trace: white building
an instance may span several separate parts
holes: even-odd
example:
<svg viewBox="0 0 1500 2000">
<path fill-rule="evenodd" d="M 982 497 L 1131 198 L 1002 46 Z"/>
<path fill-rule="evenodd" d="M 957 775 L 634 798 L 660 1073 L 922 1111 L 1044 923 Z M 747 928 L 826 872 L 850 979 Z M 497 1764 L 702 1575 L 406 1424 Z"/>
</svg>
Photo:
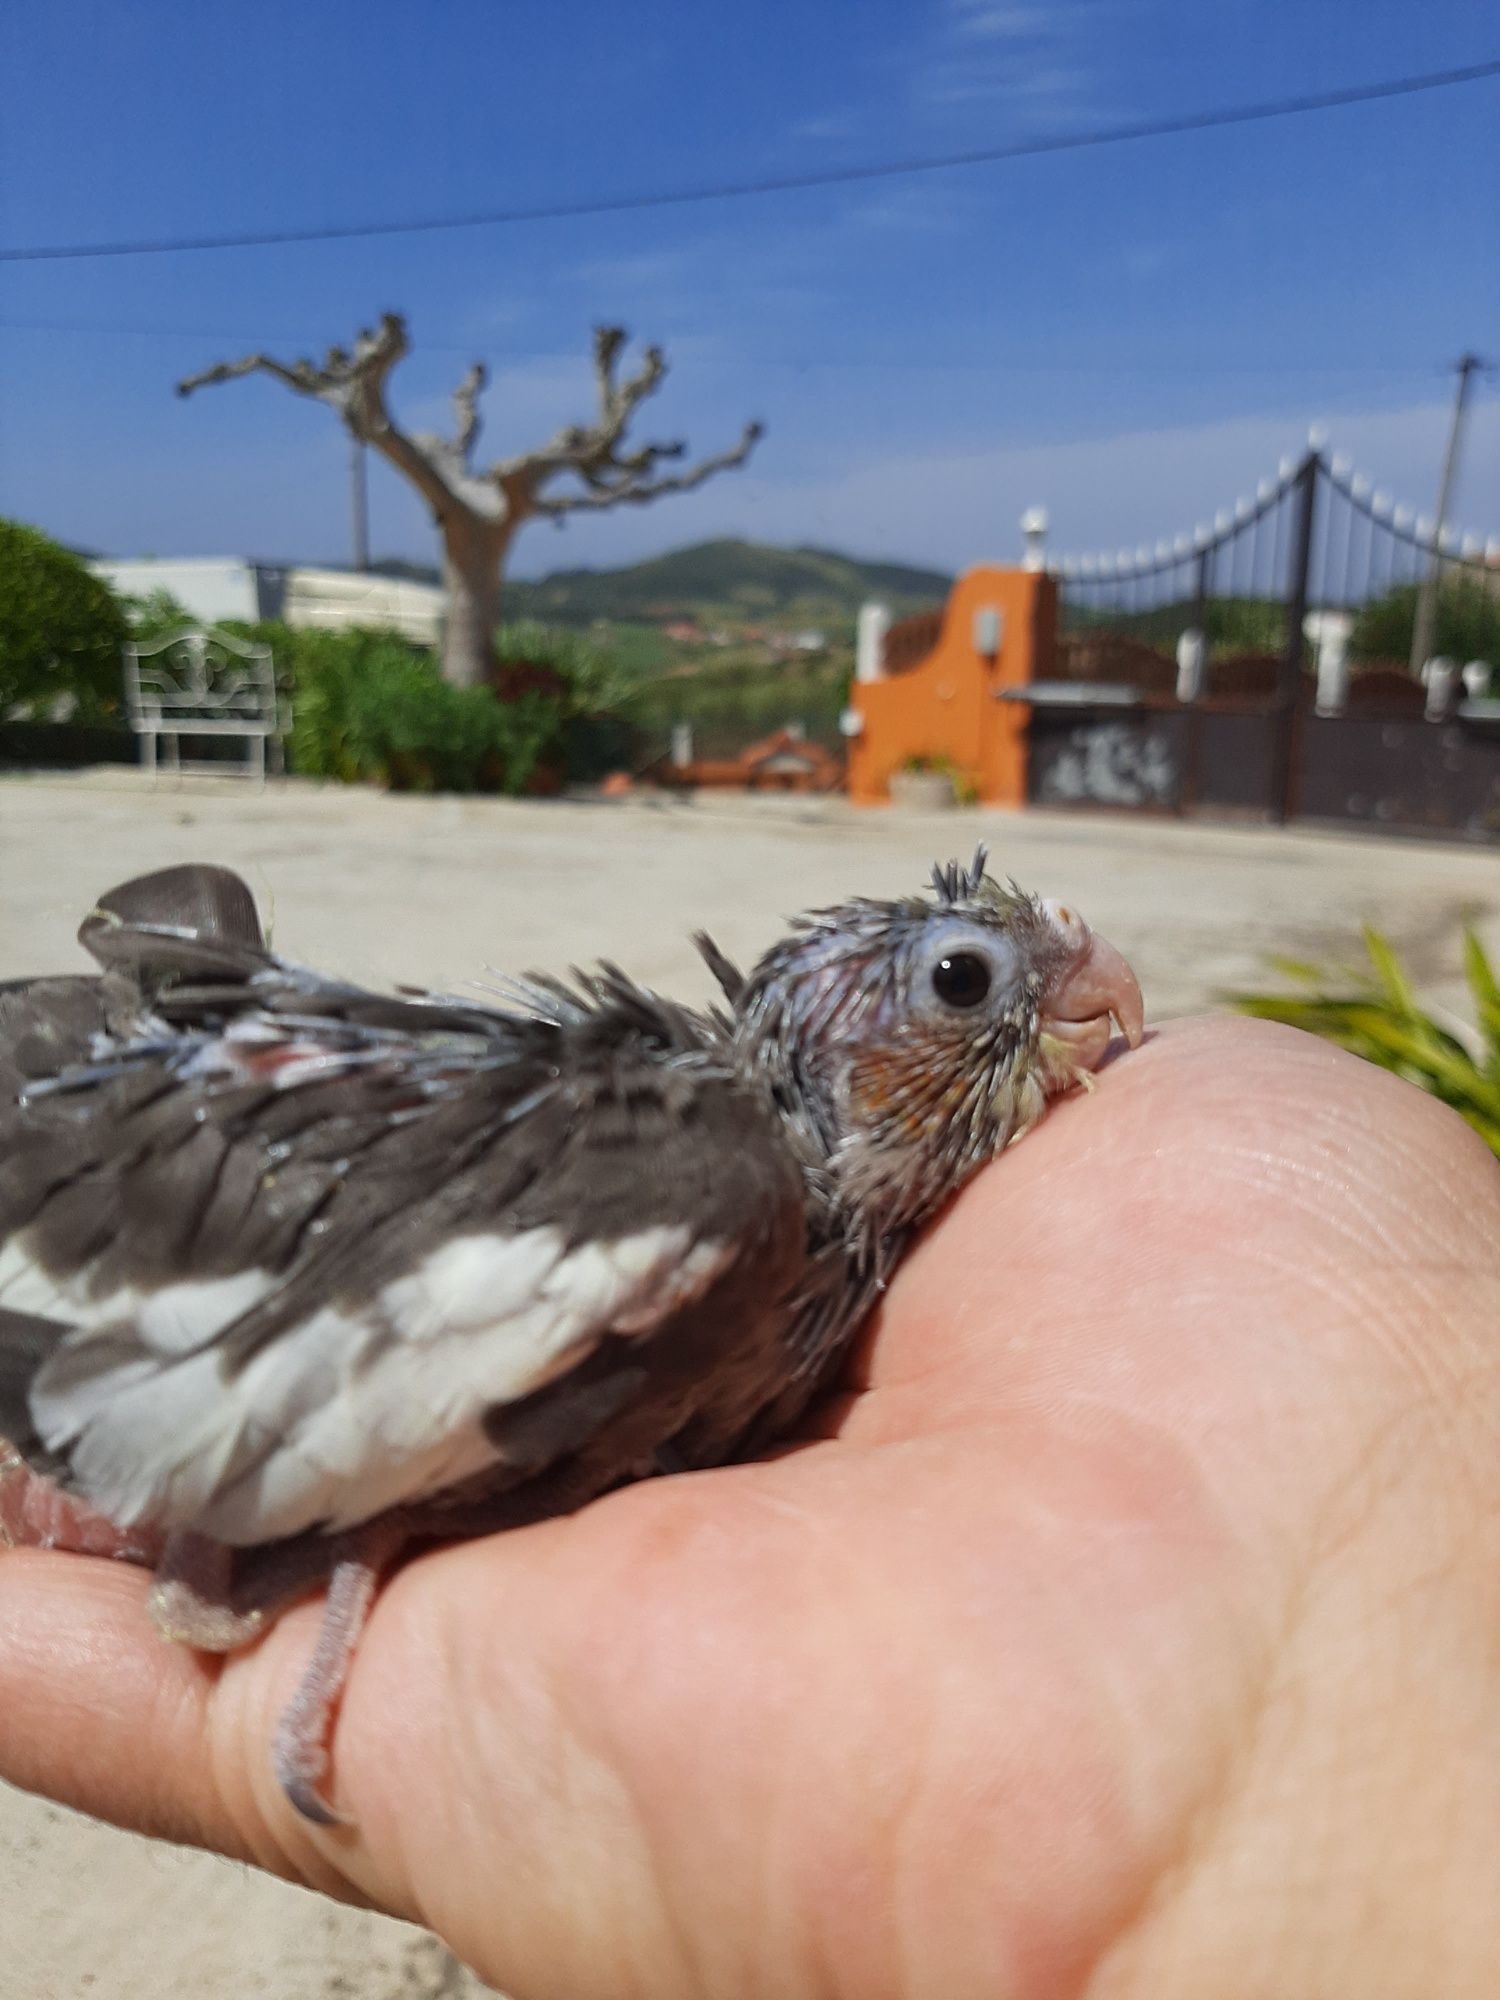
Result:
<svg viewBox="0 0 1500 2000">
<path fill-rule="evenodd" d="M 286 572 L 236 559 L 190 558 L 177 560 L 148 558 L 137 560 L 93 559 L 88 566 L 121 595 L 143 599 L 158 591 L 166 592 L 197 620 L 210 624 L 226 620 L 254 621 L 279 615 Z"/>
<path fill-rule="evenodd" d="M 121 594 L 139 599 L 164 590 L 195 619 L 208 624 L 229 620 L 257 621 L 277 618 L 296 628 L 346 629 L 353 627 L 392 628 L 419 644 L 437 644 L 446 603 L 445 591 L 436 586 L 406 579 L 352 571 L 258 564 L 235 558 L 95 559 L 89 567 Z"/>
</svg>

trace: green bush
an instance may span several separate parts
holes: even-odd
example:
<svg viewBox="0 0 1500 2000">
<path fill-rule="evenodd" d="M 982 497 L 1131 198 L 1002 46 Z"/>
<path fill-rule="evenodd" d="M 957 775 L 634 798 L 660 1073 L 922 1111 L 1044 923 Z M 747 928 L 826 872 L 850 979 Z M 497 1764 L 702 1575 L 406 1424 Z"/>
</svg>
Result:
<svg viewBox="0 0 1500 2000">
<path fill-rule="evenodd" d="M 198 622 L 168 591 L 159 588 L 143 597 L 124 596 L 122 601 L 132 638 L 148 644 L 168 637 L 185 627 L 194 625 Z M 225 628 L 239 634 L 250 629 L 239 622 L 231 621 Z"/>
<path fill-rule="evenodd" d="M 1209 596 L 1202 609 L 1211 658 L 1242 652 L 1281 653 L 1284 645 L 1285 607 L 1279 600 L 1254 597 Z M 1188 598 L 1142 611 L 1124 612 L 1113 606 L 1092 607 L 1064 600 L 1063 628 L 1071 632 L 1103 627 L 1123 632 L 1172 656 L 1180 634 L 1195 624 L 1198 614 L 1196 599 Z"/>
<path fill-rule="evenodd" d="M 271 640 L 291 668 L 292 762 L 298 772 L 350 782 L 378 782 L 397 790 L 520 793 L 536 778 L 560 740 L 565 711 L 563 697 L 534 687 L 502 700 L 489 688 L 458 689 L 443 682 L 434 658 L 394 633 L 377 631 L 303 632 Z"/>
<path fill-rule="evenodd" d="M 763 667 L 708 669 L 693 675 L 665 676 L 639 685 L 625 710 L 651 740 L 664 745 L 674 723 L 692 723 L 697 756 L 728 757 L 791 722 L 801 722 L 809 738 L 833 750 L 842 746 L 838 720 L 848 702 L 849 672 L 845 665 L 812 662 Z"/>
<path fill-rule="evenodd" d="M 302 774 L 349 782 L 370 782 L 400 790 L 516 793 L 555 785 L 576 772 L 575 737 L 585 733 L 583 723 L 614 715 L 631 679 L 583 636 L 527 623 L 504 627 L 498 635 L 499 674 L 495 688 L 456 689 L 442 680 L 435 656 L 393 630 L 297 630 L 279 622 L 222 621 L 222 630 L 271 648 L 279 685 L 292 710 L 290 765 Z M 132 626 L 141 638 L 160 638 L 195 620 L 168 595 L 162 591 L 129 604 Z M 582 775 L 592 776 L 599 756 L 584 746 Z"/>
<path fill-rule="evenodd" d="M 613 652 L 606 651 L 581 633 L 547 627 L 530 620 L 502 626 L 496 636 L 501 690 L 516 682 L 519 670 L 528 669 L 544 678 L 550 690 L 559 694 L 565 717 L 613 715 L 626 703 L 636 684 L 635 678 Z"/>
<path fill-rule="evenodd" d="M 119 712 L 122 701 L 122 649 L 128 635 L 123 609 L 111 590 L 76 557 L 36 529 L 8 520 L 0 520 L 0 717 L 20 711 L 41 720 L 101 721 Z"/>
<path fill-rule="evenodd" d="M 1500 1156 L 1500 984 L 1476 934 L 1464 933 L 1464 960 L 1477 1022 L 1472 1048 L 1421 1007 L 1394 950 L 1381 934 L 1368 927 L 1363 935 L 1374 975 L 1354 975 L 1343 992 L 1329 992 L 1324 970 L 1294 960 L 1277 960 L 1278 970 L 1307 990 L 1290 994 L 1246 994 L 1235 998 L 1240 1011 L 1310 1031 L 1418 1085 L 1457 1110 Z"/>
<path fill-rule="evenodd" d="M 1478 658 L 1500 667 L 1500 596 L 1473 576 L 1450 574 L 1439 587 L 1432 654 L 1451 658 L 1461 665 Z M 1405 585 L 1392 590 L 1363 608 L 1351 635 L 1350 650 L 1353 658 L 1408 662 L 1413 641 L 1418 593 L 1417 585 Z"/>
</svg>

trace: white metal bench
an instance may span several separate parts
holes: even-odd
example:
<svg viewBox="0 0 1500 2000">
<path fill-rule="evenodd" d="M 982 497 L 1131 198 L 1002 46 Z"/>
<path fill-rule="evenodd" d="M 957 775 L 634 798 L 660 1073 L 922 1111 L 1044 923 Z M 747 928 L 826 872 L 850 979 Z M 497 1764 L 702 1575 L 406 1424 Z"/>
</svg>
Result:
<svg viewBox="0 0 1500 2000">
<path fill-rule="evenodd" d="M 143 767 L 155 777 L 158 770 L 158 742 L 166 739 L 168 769 L 177 774 L 189 768 L 218 774 L 237 767 L 220 761 L 182 762 L 182 737 L 242 738 L 247 752 L 243 772 L 263 784 L 266 773 L 268 740 L 279 760 L 283 720 L 279 710 L 272 653 L 268 646 L 248 643 L 217 629 L 187 626 L 154 642 L 131 642 L 125 649 L 126 700 L 130 724 L 140 740 Z"/>
</svg>

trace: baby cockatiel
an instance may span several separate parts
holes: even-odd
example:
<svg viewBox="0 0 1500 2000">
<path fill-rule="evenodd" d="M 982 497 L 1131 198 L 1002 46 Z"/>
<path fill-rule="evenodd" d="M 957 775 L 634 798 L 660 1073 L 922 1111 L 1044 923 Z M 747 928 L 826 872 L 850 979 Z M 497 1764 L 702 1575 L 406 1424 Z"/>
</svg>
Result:
<svg viewBox="0 0 1500 2000">
<path fill-rule="evenodd" d="M 1103 1058 L 1113 1016 L 1133 1046 L 1142 1034 L 1141 994 L 1124 960 L 1073 913 L 992 881 L 980 854 L 934 873 L 932 897 L 855 901 L 802 918 L 745 977 L 700 939 L 728 1006 L 699 1014 L 643 990 L 617 970 L 518 984 L 504 1007 L 366 993 L 281 960 L 267 950 L 248 889 L 222 868 L 174 867 L 103 896 L 79 933 L 103 974 L 0 985 L 0 1429 L 29 1469 L 5 1501 L 12 1532 L 154 1562 L 153 1613 L 168 1635 L 220 1651 L 246 1641 L 272 1610 L 328 1581 L 324 1634 L 274 1751 L 285 1790 L 310 1818 L 332 1818 L 320 1792 L 332 1708 L 379 1572 L 405 1547 L 565 1512 L 630 1479 L 744 1456 L 793 1423 L 847 1345 L 918 1224 Z"/>
</svg>

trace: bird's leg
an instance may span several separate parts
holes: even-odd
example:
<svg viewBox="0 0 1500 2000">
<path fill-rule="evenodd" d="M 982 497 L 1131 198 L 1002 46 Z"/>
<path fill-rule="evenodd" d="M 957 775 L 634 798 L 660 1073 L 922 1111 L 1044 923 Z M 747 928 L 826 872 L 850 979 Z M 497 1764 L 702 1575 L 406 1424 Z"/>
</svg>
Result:
<svg viewBox="0 0 1500 2000">
<path fill-rule="evenodd" d="M 397 1522 L 377 1522 L 349 1539 L 348 1549 L 333 1566 L 317 1644 L 300 1683 L 278 1724 L 273 1751 L 274 1770 L 286 1796 L 303 1817 L 320 1826 L 346 1823 L 323 1796 L 322 1786 L 328 1770 L 330 1733 L 349 1669 L 383 1571 L 406 1541 L 406 1529 Z"/>
<path fill-rule="evenodd" d="M 168 1538 L 148 1601 L 149 1614 L 164 1638 L 207 1652 L 226 1653 L 244 1645 L 262 1629 L 265 1616 L 264 1609 L 240 1610 L 233 1605 L 231 1595 L 235 1550 L 196 1532 L 178 1531 Z"/>
</svg>

